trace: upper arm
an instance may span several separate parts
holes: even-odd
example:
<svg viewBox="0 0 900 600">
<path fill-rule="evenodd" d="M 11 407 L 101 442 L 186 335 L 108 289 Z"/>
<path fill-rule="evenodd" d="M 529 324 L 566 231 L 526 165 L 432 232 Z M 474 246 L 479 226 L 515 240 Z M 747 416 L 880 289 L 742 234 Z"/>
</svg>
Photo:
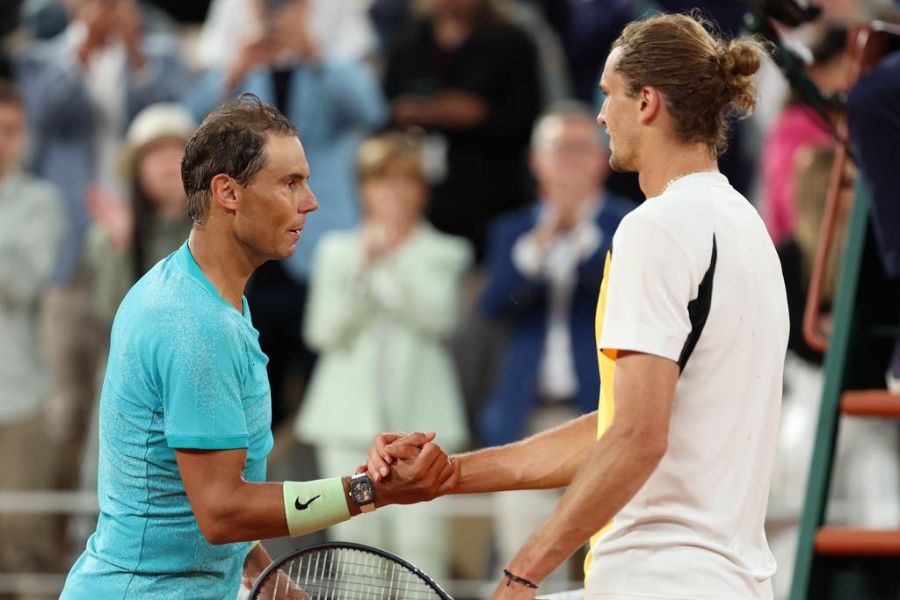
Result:
<svg viewBox="0 0 900 600">
<path fill-rule="evenodd" d="M 249 435 L 243 403 L 244 383 L 248 371 L 243 344 L 239 334 L 217 312 L 191 311 L 185 305 L 197 299 L 191 296 L 182 301 L 186 304 L 173 307 L 173 315 L 165 315 L 163 319 L 174 319 L 174 323 L 165 328 L 166 334 L 160 342 L 156 359 L 164 417 L 164 431 L 167 443 L 172 449 L 221 450 L 247 448 Z"/>
<path fill-rule="evenodd" d="M 670 417 L 680 370 L 679 362 L 692 330 L 689 304 L 697 294 L 698 284 L 693 258 L 665 228 L 635 213 L 623 221 L 613 241 L 612 256 L 608 276 L 606 302 L 599 342 L 602 352 L 615 352 L 614 390 L 615 412 L 612 426 L 619 432 L 633 437 L 639 446 L 660 455 L 665 452 Z"/>
<path fill-rule="evenodd" d="M 678 363 L 670 359 L 650 354 L 636 352 L 619 352 L 616 360 L 614 390 L 615 410 L 613 425 L 618 431 L 635 440 L 644 449 L 651 453 L 661 455 L 666 452 L 669 424 L 679 372 Z"/>
<path fill-rule="evenodd" d="M 228 505 L 228 501 L 236 488 L 243 482 L 242 475 L 247 453 L 246 449 L 236 449 L 211 451 L 187 449 L 175 449 L 175 455 L 184 488 L 199 526 L 204 535 L 209 537 L 223 508 Z"/>
<path fill-rule="evenodd" d="M 698 279 L 693 259 L 665 228 L 635 213 L 623 220 L 613 240 L 606 295 L 606 302 L 599 345 L 602 350 L 624 350 L 648 353 L 678 362 L 692 328 L 688 304 L 697 295 Z"/>
</svg>

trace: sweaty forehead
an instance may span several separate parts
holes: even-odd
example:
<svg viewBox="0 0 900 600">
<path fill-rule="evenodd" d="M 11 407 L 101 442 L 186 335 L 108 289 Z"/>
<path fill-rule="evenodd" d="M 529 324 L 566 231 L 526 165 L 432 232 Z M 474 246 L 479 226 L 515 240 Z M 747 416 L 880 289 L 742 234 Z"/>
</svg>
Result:
<svg viewBox="0 0 900 600">
<path fill-rule="evenodd" d="M 270 135 L 265 146 L 266 159 L 264 170 L 268 171 L 277 177 L 292 173 L 308 174 L 309 168 L 301 142 L 295 135 Z"/>
</svg>

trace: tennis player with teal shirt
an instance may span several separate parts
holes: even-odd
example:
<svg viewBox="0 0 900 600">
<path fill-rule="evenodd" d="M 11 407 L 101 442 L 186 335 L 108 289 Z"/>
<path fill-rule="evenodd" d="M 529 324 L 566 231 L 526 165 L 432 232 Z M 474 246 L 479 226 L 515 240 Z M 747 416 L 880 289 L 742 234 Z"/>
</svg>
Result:
<svg viewBox="0 0 900 600">
<path fill-rule="evenodd" d="M 97 529 L 70 572 L 61 596 L 63 600 L 189 599 L 232 600 L 237 596 L 242 578 L 254 579 L 272 560 L 254 540 L 307 533 L 391 503 L 410 503 L 434 498 L 441 484 L 458 476 L 458 468 L 439 447 L 429 442 L 415 459 L 396 467 L 388 479 L 374 485 L 366 474 L 304 482 L 266 483 L 266 458 L 272 447 L 270 390 L 266 374 L 266 362 L 242 291 L 253 271 L 267 260 L 290 257 L 316 200 L 309 186 L 309 167 L 296 129 L 281 113 L 250 95 L 210 113 L 187 145 L 182 170 L 193 227 L 188 241 L 139 280 L 122 302 L 113 324 L 110 354 L 100 402 L 99 515 Z"/>
</svg>

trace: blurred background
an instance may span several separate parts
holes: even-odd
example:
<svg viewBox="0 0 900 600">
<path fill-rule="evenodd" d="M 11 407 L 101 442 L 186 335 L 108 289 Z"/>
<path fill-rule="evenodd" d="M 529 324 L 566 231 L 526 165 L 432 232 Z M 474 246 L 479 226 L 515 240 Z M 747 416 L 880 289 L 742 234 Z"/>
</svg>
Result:
<svg viewBox="0 0 900 600">
<path fill-rule="evenodd" d="M 190 229 L 179 171 L 185 143 L 204 116 L 224 100 L 249 91 L 282 110 L 299 127 L 319 204 L 292 258 L 262 266 L 245 291 L 269 364 L 276 446 L 270 457 L 269 478 L 298 480 L 351 473 L 379 431 L 432 430 L 448 452 L 506 443 L 596 408 L 599 384 L 595 355 L 594 314 L 604 255 L 621 218 L 644 200 L 635 176 L 609 172 L 606 142 L 594 120 L 602 100 L 597 83 L 611 44 L 627 22 L 658 11 L 700 10 L 729 37 L 746 31 L 748 13 L 771 14 L 779 3 L 719 0 L 4 0 L 0 5 L 0 502 L 0 599 L 53 599 L 96 522 L 97 403 L 112 319 L 124 294 L 150 267 L 181 245 Z M 807 24 L 772 23 L 803 76 L 830 101 L 814 110 L 771 60 L 762 68 L 756 114 L 736 126 L 720 168 L 759 211 L 782 258 L 792 317 L 781 436 L 772 488 L 768 536 L 779 563 L 777 598 L 788 597 L 809 477 L 829 371 L 844 368 L 801 334 L 809 283 L 816 279 L 815 335 L 838 335 L 841 287 L 861 277 L 858 266 L 842 267 L 861 173 L 849 160 L 834 166 L 847 134 L 846 93 L 855 79 L 851 34 L 871 21 L 899 22 L 893 0 L 819 0 L 822 14 Z M 502 568 L 561 497 L 555 490 L 441 499 L 419 507 L 390 508 L 306 538 L 265 541 L 272 556 L 328 537 L 375 544 L 415 562 L 457 598 L 485 598 Z M 842 418 L 825 523 L 850 527 L 900 529 L 900 459 L 895 422 Z M 889 333 L 871 367 L 900 385 L 900 356 Z M 541 587 L 548 592 L 579 587 L 582 557 L 575 556 Z M 897 267 L 886 260 L 874 280 L 896 323 Z M 876 219 L 900 225 L 896 208 L 873 215 L 881 249 L 886 247 Z M 816 272 L 817 248 L 833 250 Z"/>
</svg>

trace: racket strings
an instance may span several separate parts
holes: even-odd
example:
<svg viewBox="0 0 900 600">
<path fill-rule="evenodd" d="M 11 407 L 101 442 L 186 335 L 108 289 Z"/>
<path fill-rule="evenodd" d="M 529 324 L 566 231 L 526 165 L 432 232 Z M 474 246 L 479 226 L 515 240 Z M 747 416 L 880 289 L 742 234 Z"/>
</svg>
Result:
<svg viewBox="0 0 900 600">
<path fill-rule="evenodd" d="M 273 590 L 273 594 L 264 597 L 278 600 L 296 596 L 298 587 L 313 600 L 433 600 L 441 597 L 424 578 L 404 566 L 382 556 L 356 549 L 340 548 L 326 548 L 316 552 L 300 555 L 283 564 L 280 569 L 283 575 L 278 581 L 278 589 Z M 276 571 L 269 576 L 275 579 Z"/>
</svg>

